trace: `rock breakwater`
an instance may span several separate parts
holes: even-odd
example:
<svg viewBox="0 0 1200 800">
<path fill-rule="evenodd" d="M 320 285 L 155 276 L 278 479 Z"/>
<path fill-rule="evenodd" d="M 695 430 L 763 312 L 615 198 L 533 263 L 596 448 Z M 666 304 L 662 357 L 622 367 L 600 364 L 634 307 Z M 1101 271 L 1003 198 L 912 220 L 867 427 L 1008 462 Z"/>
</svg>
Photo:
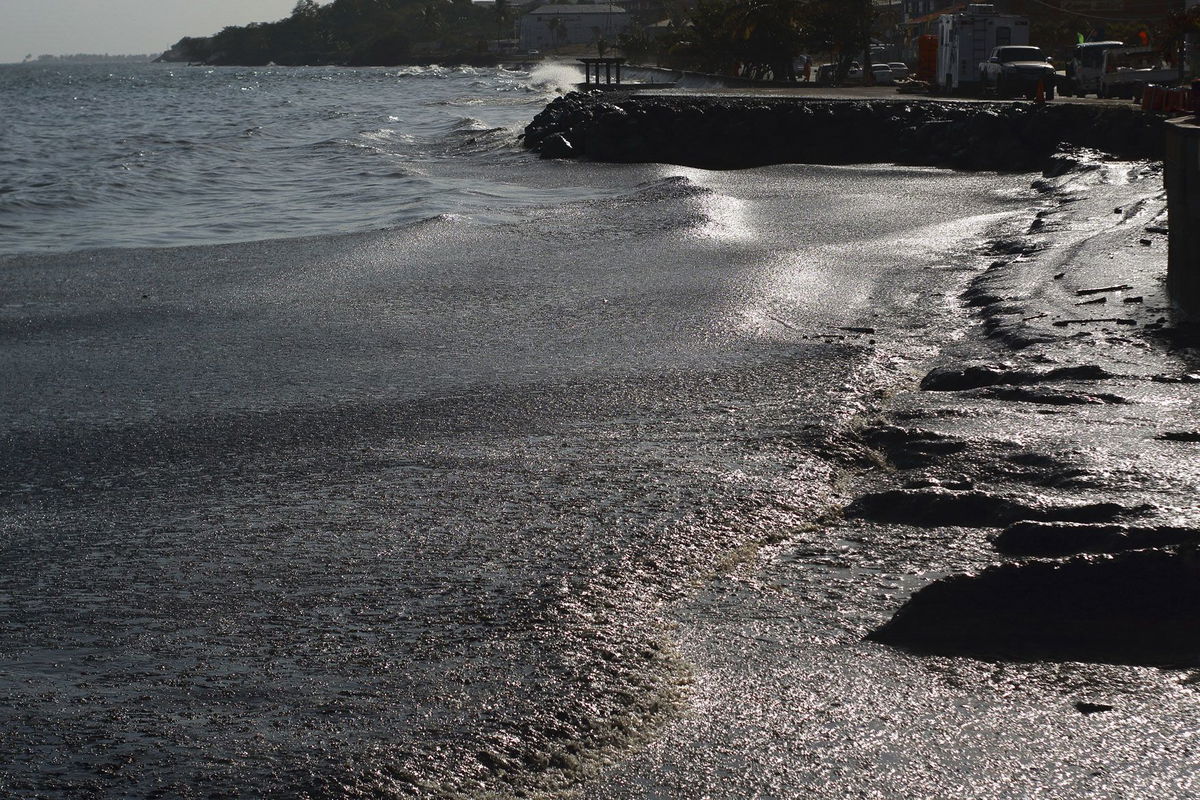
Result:
<svg viewBox="0 0 1200 800">
<path fill-rule="evenodd" d="M 525 128 L 524 145 L 549 158 L 585 158 L 598 161 L 668 163 L 705 168 L 744 168 L 776 163 L 838 164 L 879 163 L 1006 171 L 1040 171 L 1062 146 L 1093 149 L 1122 158 L 1159 160 L 1163 154 L 1162 120 L 1132 107 L 1105 104 L 982 102 L 913 99 L 879 100 L 820 100 L 805 98 L 621 95 L 595 93 L 571 93 L 553 101 Z"/>
</svg>

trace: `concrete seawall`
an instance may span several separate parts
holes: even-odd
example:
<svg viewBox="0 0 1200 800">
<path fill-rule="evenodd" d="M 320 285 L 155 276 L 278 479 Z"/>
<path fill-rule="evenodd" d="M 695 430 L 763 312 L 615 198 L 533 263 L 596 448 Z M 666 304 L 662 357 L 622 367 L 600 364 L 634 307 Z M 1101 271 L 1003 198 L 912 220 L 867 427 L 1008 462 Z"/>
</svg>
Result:
<svg viewBox="0 0 1200 800">
<path fill-rule="evenodd" d="M 1166 156 L 1164 162 L 1164 179 L 1168 195 L 1170 222 L 1169 230 L 1168 289 L 1173 301 L 1185 314 L 1194 319 L 1200 315 L 1200 127 L 1193 117 L 1170 120 L 1165 125 Z"/>
<path fill-rule="evenodd" d="M 550 158 L 579 157 L 602 161 L 671 163 L 706 168 L 742 168 L 777 163 L 843 164 L 850 163 L 887 163 L 1008 171 L 1040 170 L 1060 145 L 1091 148 L 1123 158 L 1160 160 L 1164 154 L 1163 120 L 1131 107 L 1107 105 L 963 102 L 906 98 L 879 100 L 846 100 L 787 97 L 618 95 L 572 93 L 555 100 L 526 127 L 524 144 Z"/>
</svg>

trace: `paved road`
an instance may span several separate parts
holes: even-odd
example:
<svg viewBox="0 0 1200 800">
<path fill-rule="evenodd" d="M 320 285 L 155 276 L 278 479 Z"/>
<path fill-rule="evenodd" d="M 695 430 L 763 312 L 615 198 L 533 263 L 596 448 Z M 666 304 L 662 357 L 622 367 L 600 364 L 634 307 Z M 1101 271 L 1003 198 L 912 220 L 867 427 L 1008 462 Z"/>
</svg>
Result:
<svg viewBox="0 0 1200 800">
<path fill-rule="evenodd" d="M 887 86 L 863 87 L 829 87 L 798 84 L 794 86 L 755 86 L 751 85 L 719 88 L 693 88 L 677 87 L 669 89 L 648 90 L 640 93 L 671 96 L 680 95 L 712 95 L 790 97 L 798 97 L 828 100 L 833 99 L 855 100 L 872 99 L 934 99 L 958 102 L 999 102 L 994 98 L 958 97 L 923 94 L 901 94 L 895 87 Z M 1068 97 L 1056 96 L 1052 103 L 1074 103 L 1095 105 L 1128 106 L 1133 105 L 1130 100 Z M 1024 100 L 1012 100 L 1007 102 L 1031 102 Z"/>
</svg>

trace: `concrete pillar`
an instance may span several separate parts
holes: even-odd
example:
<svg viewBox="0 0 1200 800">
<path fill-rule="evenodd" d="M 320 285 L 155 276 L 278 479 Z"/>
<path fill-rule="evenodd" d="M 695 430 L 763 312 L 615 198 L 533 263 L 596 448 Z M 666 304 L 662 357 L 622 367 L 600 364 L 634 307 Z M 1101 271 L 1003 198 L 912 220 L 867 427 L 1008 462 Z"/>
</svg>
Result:
<svg viewBox="0 0 1200 800">
<path fill-rule="evenodd" d="M 1193 116 L 1168 121 L 1166 125 L 1166 151 L 1164 163 L 1164 178 L 1168 197 L 1169 219 L 1169 249 L 1167 285 L 1173 303 L 1190 318 L 1200 319 L 1200 125 Z"/>
</svg>

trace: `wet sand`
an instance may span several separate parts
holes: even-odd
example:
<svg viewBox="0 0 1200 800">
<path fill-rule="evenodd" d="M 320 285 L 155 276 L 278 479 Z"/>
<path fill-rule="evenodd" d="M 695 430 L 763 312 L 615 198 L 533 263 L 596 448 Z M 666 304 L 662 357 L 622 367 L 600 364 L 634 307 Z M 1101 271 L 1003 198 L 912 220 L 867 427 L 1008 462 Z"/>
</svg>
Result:
<svg viewBox="0 0 1200 800">
<path fill-rule="evenodd" d="M 981 654 L 971 657 L 916 654 L 864 640 L 921 588 L 956 574 L 972 574 L 1005 559 L 991 543 L 1001 527 L 984 523 L 877 522 L 835 516 L 816 529 L 799 531 L 718 579 L 703 596 L 674 610 L 683 652 L 694 667 L 690 708 L 637 756 L 604 771 L 589 797 L 744 796 L 1027 798 L 1031 797 L 1191 797 L 1200 788 L 1193 737 L 1200 720 L 1195 670 Z M 1042 198 L 1028 216 L 993 231 L 992 243 L 973 254 L 980 271 L 958 299 L 964 333 L 908 367 L 829 449 L 845 469 L 838 485 L 846 507 L 869 492 L 914 487 L 983 490 L 1063 507 L 1088 502 L 1150 507 L 1145 521 L 1195 527 L 1200 468 L 1193 439 L 1162 434 L 1197 429 L 1200 419 L 1194 383 L 1198 354 L 1161 334 L 1173 321 L 1161 283 L 1165 267 L 1164 198 L 1158 171 L 1141 164 L 1112 163 L 1041 184 Z M 1049 382 L 1046 394 L 1013 398 L 976 391 L 924 391 L 918 385 L 929 369 L 991 363 L 1034 373 L 1083 365 L 1101 365 L 1111 378 Z M 1059 403 L 1065 395 L 1124 400 Z M 983 294 L 1001 299 L 980 305 Z"/>
</svg>

